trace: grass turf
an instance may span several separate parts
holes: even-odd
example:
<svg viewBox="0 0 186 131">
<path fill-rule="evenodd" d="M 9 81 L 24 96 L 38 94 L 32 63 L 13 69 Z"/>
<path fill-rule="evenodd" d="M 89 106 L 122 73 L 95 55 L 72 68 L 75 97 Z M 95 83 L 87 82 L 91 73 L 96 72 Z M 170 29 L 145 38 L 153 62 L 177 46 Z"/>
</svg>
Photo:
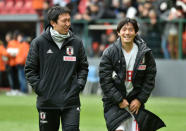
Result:
<svg viewBox="0 0 186 131">
<path fill-rule="evenodd" d="M 35 102 L 36 100 L 36 95 L 20 96 L 6 97 L 3 92 L 0 95 L 0 131 L 35 131 L 39 130 L 38 127 L 38 114 L 36 108 Z M 168 98 L 152 97 L 152 99 L 151 97 L 146 105 L 146 108 L 153 112 L 162 118 L 165 123 L 166 123 L 167 127 L 165 128 L 160 129 L 159 131 L 185 131 L 186 127 L 186 98 Z M 102 106 L 101 97 L 90 95 L 92 96 L 81 96 L 81 105 L 82 103 L 81 109 L 80 130 L 83 131 L 107 131 L 106 128 L 104 119 L 103 114 L 103 110 Z"/>
</svg>

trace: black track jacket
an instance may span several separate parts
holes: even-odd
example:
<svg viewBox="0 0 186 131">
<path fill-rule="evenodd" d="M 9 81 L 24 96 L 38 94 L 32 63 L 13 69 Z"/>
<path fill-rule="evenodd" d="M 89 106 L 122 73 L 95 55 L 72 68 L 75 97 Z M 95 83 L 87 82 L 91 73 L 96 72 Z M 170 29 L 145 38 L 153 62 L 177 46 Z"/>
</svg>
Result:
<svg viewBox="0 0 186 131">
<path fill-rule="evenodd" d="M 120 37 L 118 40 L 105 50 L 101 59 L 99 70 L 101 88 L 102 88 L 104 94 L 102 99 L 104 104 L 104 116 L 106 121 L 107 127 L 109 131 L 113 131 L 125 120 L 131 117 L 130 113 L 123 109 L 119 108 L 119 104 L 124 98 L 128 100 L 129 104 L 133 99 L 138 99 L 142 104 L 140 109 L 138 115 L 133 114 L 139 125 L 140 131 L 154 131 L 161 127 L 165 124 L 154 114 L 144 109 L 144 104 L 148 99 L 153 89 L 155 84 L 156 66 L 154 58 L 153 58 L 151 49 L 147 47 L 145 42 L 137 35 L 134 42 L 138 45 L 138 52 L 135 63 L 133 71 L 132 83 L 134 88 L 132 92 L 131 91 L 127 97 L 126 94 L 126 88 L 124 83 L 126 76 L 126 65 L 124 56 L 122 52 L 122 47 Z M 116 76 L 113 76 L 113 70 L 116 74 Z"/>
<path fill-rule="evenodd" d="M 28 82 L 32 87 L 37 95 L 38 95 L 37 100 L 37 109 L 53 109 L 66 108 L 70 108 L 74 106 L 80 106 L 80 102 L 79 95 L 80 91 L 84 88 L 87 78 L 88 70 L 88 64 L 87 59 L 83 45 L 82 41 L 71 32 L 69 38 L 65 39 L 61 49 L 60 50 L 56 44 L 53 40 L 50 33 L 49 28 L 47 28 L 46 31 L 32 41 L 28 56 L 26 61 L 25 70 L 26 78 Z"/>
</svg>

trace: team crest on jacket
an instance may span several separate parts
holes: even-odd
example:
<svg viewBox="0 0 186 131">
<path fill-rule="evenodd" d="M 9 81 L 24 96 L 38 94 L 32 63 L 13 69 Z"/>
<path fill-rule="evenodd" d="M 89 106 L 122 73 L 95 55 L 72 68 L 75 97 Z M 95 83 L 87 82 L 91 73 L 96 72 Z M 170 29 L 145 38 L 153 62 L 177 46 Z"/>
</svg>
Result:
<svg viewBox="0 0 186 131">
<path fill-rule="evenodd" d="M 40 116 L 41 120 L 47 119 L 46 118 L 46 113 L 44 112 L 40 112 Z"/>
<path fill-rule="evenodd" d="M 66 49 L 66 54 L 71 56 L 72 55 L 74 54 L 74 50 L 72 46 L 68 46 Z"/>
<path fill-rule="evenodd" d="M 140 63 L 141 64 L 145 64 L 145 58 L 144 56 Z"/>
<path fill-rule="evenodd" d="M 142 58 L 144 59 L 142 59 L 138 68 L 138 70 L 146 70 L 145 59 L 145 57 Z"/>
</svg>

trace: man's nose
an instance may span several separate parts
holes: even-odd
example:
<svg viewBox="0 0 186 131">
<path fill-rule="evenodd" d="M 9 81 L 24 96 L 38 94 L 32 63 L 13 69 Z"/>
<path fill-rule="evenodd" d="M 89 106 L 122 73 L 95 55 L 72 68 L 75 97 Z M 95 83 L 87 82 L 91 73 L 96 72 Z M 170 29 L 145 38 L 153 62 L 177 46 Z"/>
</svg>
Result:
<svg viewBox="0 0 186 131">
<path fill-rule="evenodd" d="M 129 34 L 129 30 L 127 30 L 126 29 L 125 34 Z"/>
<path fill-rule="evenodd" d="M 66 25 L 69 26 L 72 24 L 70 22 L 66 22 Z"/>
</svg>

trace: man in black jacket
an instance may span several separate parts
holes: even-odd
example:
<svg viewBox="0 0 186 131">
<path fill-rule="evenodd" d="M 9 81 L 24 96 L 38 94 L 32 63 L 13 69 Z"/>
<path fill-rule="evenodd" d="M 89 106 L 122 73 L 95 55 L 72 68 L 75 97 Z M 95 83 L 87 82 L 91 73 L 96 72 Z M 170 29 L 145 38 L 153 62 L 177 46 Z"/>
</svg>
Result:
<svg viewBox="0 0 186 131">
<path fill-rule="evenodd" d="M 117 32 L 119 37 L 118 40 L 105 50 L 101 59 L 99 72 L 100 76 L 100 83 L 104 94 L 102 99 L 104 104 L 104 116 L 106 121 L 107 127 L 109 131 L 154 131 L 164 126 L 165 126 L 162 120 L 154 114 L 144 109 L 144 104 L 148 99 L 154 87 L 155 82 L 156 68 L 155 60 L 154 60 L 151 49 L 147 47 L 146 43 L 137 35 L 139 29 L 136 20 L 128 18 L 126 18 L 119 23 L 117 27 Z"/>
<path fill-rule="evenodd" d="M 39 123 L 40 131 L 58 131 L 61 119 L 63 131 L 79 131 L 80 103 L 79 93 L 84 87 L 86 82 L 88 71 L 88 64 L 87 59 L 83 45 L 82 41 L 69 30 L 71 25 L 70 20 L 70 12 L 69 8 L 56 6 L 51 8 L 48 12 L 48 17 L 50 24 L 44 33 L 39 36 L 32 41 L 30 49 L 25 66 L 25 70 L 26 78 L 33 89 L 38 96 L 37 99 L 37 107 L 39 114 Z"/>
</svg>

